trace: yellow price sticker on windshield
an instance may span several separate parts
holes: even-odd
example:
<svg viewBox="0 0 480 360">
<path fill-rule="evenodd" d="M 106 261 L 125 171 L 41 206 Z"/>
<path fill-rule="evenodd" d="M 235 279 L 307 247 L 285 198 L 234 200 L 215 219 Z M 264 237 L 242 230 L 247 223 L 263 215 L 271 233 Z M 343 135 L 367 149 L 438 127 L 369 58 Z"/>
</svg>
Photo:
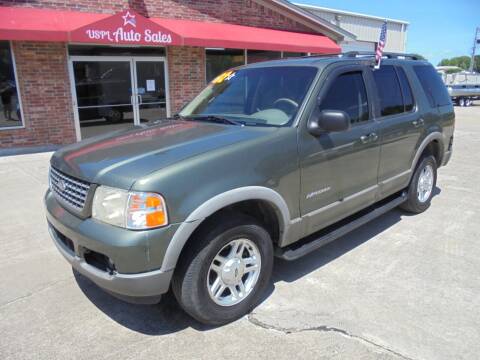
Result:
<svg viewBox="0 0 480 360">
<path fill-rule="evenodd" d="M 227 71 L 226 71 L 215 78 L 212 82 L 214 84 L 219 84 L 225 81 L 225 80 L 229 80 L 235 76 L 235 72 L 231 70 Z"/>
</svg>

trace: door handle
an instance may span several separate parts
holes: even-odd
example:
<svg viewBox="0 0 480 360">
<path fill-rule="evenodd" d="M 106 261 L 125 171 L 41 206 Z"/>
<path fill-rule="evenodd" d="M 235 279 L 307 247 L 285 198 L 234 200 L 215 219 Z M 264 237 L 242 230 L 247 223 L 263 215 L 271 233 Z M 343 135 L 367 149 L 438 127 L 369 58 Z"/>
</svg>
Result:
<svg viewBox="0 0 480 360">
<path fill-rule="evenodd" d="M 420 119 L 412 121 L 412 124 L 416 127 L 422 126 L 424 123 L 424 121 L 421 117 Z"/>
<path fill-rule="evenodd" d="M 365 144 L 365 143 L 374 142 L 378 140 L 378 135 L 374 132 L 371 133 L 366 135 L 362 135 L 360 138 L 361 142 Z"/>
<path fill-rule="evenodd" d="M 364 143 L 364 144 L 369 142 L 369 136 L 367 135 L 362 135 L 360 138 L 361 142 Z"/>
</svg>

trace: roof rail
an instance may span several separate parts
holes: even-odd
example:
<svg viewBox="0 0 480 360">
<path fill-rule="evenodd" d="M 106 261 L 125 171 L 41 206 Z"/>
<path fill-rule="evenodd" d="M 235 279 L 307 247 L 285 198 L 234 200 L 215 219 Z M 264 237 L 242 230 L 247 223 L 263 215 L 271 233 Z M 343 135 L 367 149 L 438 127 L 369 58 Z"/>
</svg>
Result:
<svg viewBox="0 0 480 360">
<path fill-rule="evenodd" d="M 350 51 L 346 52 L 339 53 L 319 54 L 315 54 L 299 56 L 303 58 L 322 57 L 337 57 L 358 58 L 370 58 L 376 56 L 376 52 L 366 51 Z M 423 60 L 419 56 L 414 54 L 400 53 L 388 52 L 384 52 L 382 55 L 383 58 L 394 59 L 402 59 L 419 60 Z"/>
<path fill-rule="evenodd" d="M 419 60 L 423 60 L 414 54 L 399 53 L 389 52 L 384 52 L 381 56 L 390 59 L 402 59 Z M 365 51 L 350 51 L 340 54 L 344 57 L 350 57 L 354 58 L 359 57 L 375 57 L 376 53 L 375 52 Z"/>
<path fill-rule="evenodd" d="M 327 53 L 323 54 L 316 54 L 304 55 L 300 56 L 300 58 L 304 58 L 319 57 L 338 57 L 342 55 L 342 53 Z"/>
</svg>

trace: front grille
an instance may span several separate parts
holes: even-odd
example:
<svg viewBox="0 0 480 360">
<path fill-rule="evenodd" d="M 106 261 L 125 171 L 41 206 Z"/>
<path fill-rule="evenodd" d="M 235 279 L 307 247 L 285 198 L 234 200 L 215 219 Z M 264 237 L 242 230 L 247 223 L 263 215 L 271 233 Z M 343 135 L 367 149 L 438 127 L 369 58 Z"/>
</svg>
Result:
<svg viewBox="0 0 480 360">
<path fill-rule="evenodd" d="M 50 168 L 50 188 L 58 200 L 78 211 L 82 211 L 84 208 L 90 187 L 89 183 L 67 175 L 51 167 Z"/>
</svg>

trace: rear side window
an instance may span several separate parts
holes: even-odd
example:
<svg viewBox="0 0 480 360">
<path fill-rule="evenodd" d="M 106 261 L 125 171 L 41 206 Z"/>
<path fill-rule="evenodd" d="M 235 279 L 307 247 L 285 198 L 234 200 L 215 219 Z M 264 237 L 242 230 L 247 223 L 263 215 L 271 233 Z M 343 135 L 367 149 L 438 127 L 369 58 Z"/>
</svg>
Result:
<svg viewBox="0 0 480 360">
<path fill-rule="evenodd" d="M 413 110 L 414 106 L 414 101 L 410 85 L 403 68 L 399 67 L 396 68 L 402 91 L 404 103 L 404 111 L 407 112 Z"/>
<path fill-rule="evenodd" d="M 345 112 L 349 115 L 352 124 L 358 123 L 369 119 L 369 110 L 366 89 L 362 74 L 360 71 L 355 71 L 342 74 L 336 78 L 328 90 L 320 105 L 320 110 L 340 110 Z"/>
<path fill-rule="evenodd" d="M 397 114 L 404 112 L 404 107 L 402 91 L 400 85 L 396 72 L 393 66 L 389 65 L 383 65 L 378 69 L 373 71 L 373 75 L 376 85 L 380 102 L 381 116 L 385 116 Z"/>
<path fill-rule="evenodd" d="M 447 105 L 451 103 L 446 87 L 443 82 L 441 78 L 437 73 L 433 67 L 428 65 L 417 65 L 412 67 L 413 68 L 429 101 L 432 107 Z"/>
</svg>

